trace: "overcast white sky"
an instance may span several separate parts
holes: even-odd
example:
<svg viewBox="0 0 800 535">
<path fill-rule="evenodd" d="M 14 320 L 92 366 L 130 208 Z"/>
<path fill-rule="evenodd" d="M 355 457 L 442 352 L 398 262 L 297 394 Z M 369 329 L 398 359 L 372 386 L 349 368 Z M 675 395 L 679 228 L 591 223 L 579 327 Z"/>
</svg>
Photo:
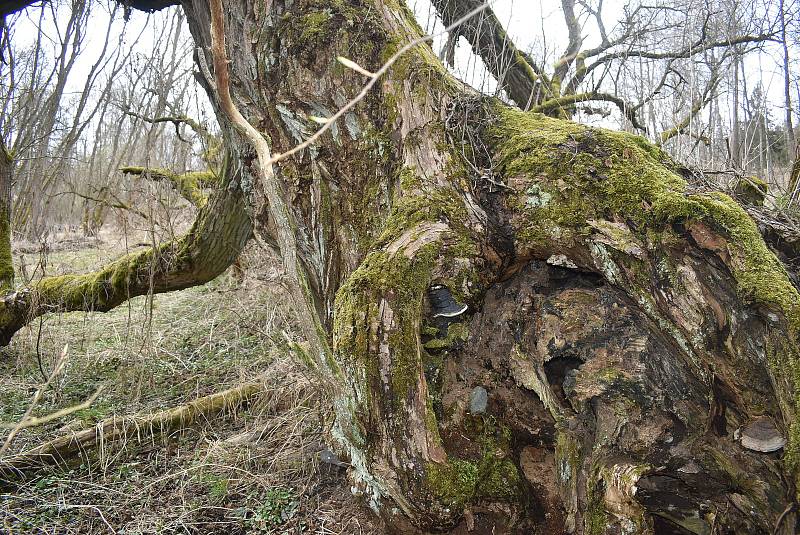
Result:
<svg viewBox="0 0 800 535">
<path fill-rule="evenodd" d="M 521 48 L 532 48 L 538 51 L 547 50 L 550 55 L 557 54 L 566 46 L 566 29 L 564 25 L 560 0 L 496 0 L 492 5 L 500 20 L 506 23 L 509 34 Z M 82 86 L 88 69 L 93 62 L 102 42 L 113 0 L 95 1 L 94 13 L 89 35 L 90 42 L 74 71 L 71 83 L 76 87 Z M 782 101 L 782 75 L 776 62 L 778 56 L 776 46 L 772 55 L 751 56 L 747 70 L 753 73 L 752 79 L 748 79 L 751 89 L 760 78 L 771 100 L 778 107 Z M 457 74 L 467 82 L 484 91 L 491 93 L 494 89 L 494 82 L 482 69 L 480 60 L 474 57 L 462 40 L 456 55 Z M 144 51 L 152 47 L 154 36 L 161 26 L 158 21 L 167 15 L 163 11 L 149 16 L 139 12 L 133 11 L 126 32 L 128 43 L 144 26 L 145 31 L 138 46 Z M 430 6 L 429 0 L 408 0 L 423 26 L 433 33 L 442 30 L 441 24 L 435 24 L 434 10 Z M 30 9 L 26 20 L 22 20 L 17 26 L 14 37 L 16 43 L 31 42 L 36 38 L 38 9 Z M 610 33 L 615 21 L 621 19 L 624 0 L 604 0 L 604 19 Z M 599 39 L 595 28 L 588 24 L 584 30 L 586 47 Z M 114 25 L 114 33 L 119 34 L 124 26 L 119 16 Z M 45 34 L 53 34 L 53 25 L 51 20 L 45 27 Z M 443 41 L 440 37 L 434 41 L 434 50 L 439 50 Z M 68 9 L 61 8 L 58 12 L 66 18 Z M 207 110 L 197 109 L 198 114 Z"/>
</svg>

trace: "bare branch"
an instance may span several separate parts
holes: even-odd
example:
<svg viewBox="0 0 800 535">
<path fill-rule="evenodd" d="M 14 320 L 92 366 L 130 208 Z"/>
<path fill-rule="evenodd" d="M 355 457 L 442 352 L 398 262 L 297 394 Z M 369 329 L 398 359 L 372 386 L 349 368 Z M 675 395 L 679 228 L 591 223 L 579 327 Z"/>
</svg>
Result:
<svg viewBox="0 0 800 535">
<path fill-rule="evenodd" d="M 694 101 L 688 114 L 677 124 L 673 127 L 663 132 L 659 135 L 658 144 L 660 145 L 679 134 L 684 133 L 686 129 L 697 114 L 713 99 L 716 88 L 720 80 L 719 67 L 715 65 L 712 70 L 712 74 L 708 82 L 705 87 L 702 95 Z M 703 138 L 699 136 L 699 140 L 705 142 Z"/>
<path fill-rule="evenodd" d="M 23 427 L 24 422 L 28 419 L 44 393 L 56 377 L 60 374 L 67 362 L 67 356 L 68 346 L 65 345 L 60 354 L 53 370 L 43 385 L 37 389 L 26 411 L 21 419 L 17 424 L 13 426 L 11 431 L 0 449 L 0 455 L 6 452 L 15 437 Z"/>
<path fill-rule="evenodd" d="M 656 52 L 645 50 L 626 50 L 605 54 L 599 57 L 587 67 L 584 76 L 596 68 L 609 62 L 615 59 L 624 59 L 634 57 L 653 60 L 683 59 L 692 57 L 707 51 L 720 48 L 728 48 L 738 44 L 751 43 L 761 43 L 775 40 L 773 34 L 760 34 L 758 35 L 745 35 L 721 41 L 701 42 L 694 43 L 681 49 L 664 52 Z"/>
<path fill-rule="evenodd" d="M 82 199 L 94 202 L 111 208 L 129 211 L 147 221 L 151 220 L 149 216 L 143 212 L 121 201 L 113 195 L 114 199 L 113 201 L 108 199 L 97 197 L 74 190 L 54 194 L 53 197 L 67 194 L 76 196 Z M 101 195 L 103 192 L 103 188 L 101 188 Z"/>
<path fill-rule="evenodd" d="M 543 97 L 550 96 L 550 81 L 541 67 L 537 65 L 529 55 L 518 48 L 507 34 L 503 26 L 491 8 L 486 8 L 484 13 L 477 17 L 469 19 L 458 25 L 454 23 L 486 3 L 482 0 L 433 0 L 432 2 L 445 26 L 452 27 L 451 40 L 454 44 L 459 36 L 464 36 L 470 44 L 474 53 L 481 57 L 486 66 L 498 82 L 500 88 L 506 91 L 513 102 L 523 110 L 540 102 Z M 538 88 L 540 95 L 535 97 Z"/>
<path fill-rule="evenodd" d="M 0 424 L 0 428 L 12 428 L 17 430 L 21 430 L 46 424 L 65 417 L 90 407 L 103 391 L 105 387 L 101 386 L 90 396 L 84 401 L 78 404 L 63 408 L 40 417 L 29 416 L 20 420 L 17 424 Z"/>
<path fill-rule="evenodd" d="M 183 115 L 166 116 L 153 118 L 145 116 L 129 110 L 123 110 L 126 115 L 133 117 L 152 124 L 157 124 L 167 122 L 173 123 L 175 127 L 177 137 L 184 142 L 189 142 L 181 136 L 180 125 L 185 124 L 192 128 L 200 136 L 205 139 L 213 138 L 209 131 L 199 123 L 190 117 Z"/>
<path fill-rule="evenodd" d="M 635 129 L 642 131 L 646 131 L 646 129 L 638 120 L 632 108 L 621 98 L 611 94 L 596 92 L 588 92 L 584 93 L 563 96 L 546 101 L 540 105 L 534 108 L 530 111 L 549 114 L 558 109 L 565 109 L 570 107 L 579 102 L 600 101 L 609 102 L 615 104 L 630 122 Z"/>
</svg>

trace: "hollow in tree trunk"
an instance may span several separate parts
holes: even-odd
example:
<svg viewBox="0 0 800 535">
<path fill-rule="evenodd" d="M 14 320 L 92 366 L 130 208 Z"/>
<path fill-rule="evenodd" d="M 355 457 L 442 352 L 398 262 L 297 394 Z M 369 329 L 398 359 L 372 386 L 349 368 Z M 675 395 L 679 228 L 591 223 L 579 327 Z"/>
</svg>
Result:
<svg viewBox="0 0 800 535">
<path fill-rule="evenodd" d="M 608 533 L 754 533 L 793 532 L 797 444 L 795 428 L 799 294 L 745 212 L 724 194 L 691 190 L 670 158 L 641 138 L 523 112 L 479 96 L 448 75 L 431 50 L 423 44 L 401 58 L 379 85 L 316 144 L 274 167 L 290 211 L 305 277 L 321 325 L 320 344 L 332 347 L 335 398 L 329 438 L 349 463 L 353 490 L 400 532 L 474 528 L 475 532 Z M 406 6 L 391 0 L 274 2 L 263 4 L 225 2 L 225 24 L 233 100 L 244 116 L 269 140 L 274 153 L 286 152 L 318 128 L 310 116 L 330 116 L 361 89 L 364 77 L 334 61 L 339 54 L 374 72 L 395 50 L 422 33 Z M 260 233 L 276 236 L 251 146 L 230 128 L 226 139 L 244 168 L 244 183 Z M 184 3 L 202 66 L 211 65 L 208 6 L 201 1 Z M 437 318 L 428 296 L 433 285 L 441 285 L 468 311 L 447 320 Z M 213 98 L 213 77 L 203 81 Z"/>
</svg>

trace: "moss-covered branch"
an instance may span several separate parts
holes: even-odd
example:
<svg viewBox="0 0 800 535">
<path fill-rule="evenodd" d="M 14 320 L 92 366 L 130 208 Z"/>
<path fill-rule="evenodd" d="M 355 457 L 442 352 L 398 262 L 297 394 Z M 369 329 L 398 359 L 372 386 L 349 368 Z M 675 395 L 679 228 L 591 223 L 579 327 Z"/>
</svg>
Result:
<svg viewBox="0 0 800 535">
<path fill-rule="evenodd" d="M 202 189 L 215 187 L 220 183 L 217 175 L 212 171 L 194 171 L 178 174 L 162 168 L 152 168 L 132 166 L 120 167 L 122 173 L 138 176 L 142 176 L 153 181 L 164 181 L 169 183 L 174 190 L 193 205 L 199 208 L 206 204 L 207 196 Z"/>
<path fill-rule="evenodd" d="M 234 262 L 251 235 L 252 225 L 246 210 L 241 192 L 237 189 L 222 188 L 215 191 L 200 211 L 191 229 L 181 237 L 155 247 L 128 254 L 91 273 L 48 277 L 0 298 L 0 344 L 6 345 L 15 333 L 32 319 L 50 312 L 91 311 L 106 312 L 131 298 L 150 293 L 160 293 L 187 288 L 208 282 L 223 272 Z"/>
<path fill-rule="evenodd" d="M 20 454 L 0 460 L 0 484 L 22 477 L 26 472 L 47 466 L 63 464 L 94 449 L 125 441 L 141 444 L 158 436 L 167 436 L 176 431 L 226 413 L 233 413 L 256 396 L 264 392 L 264 385 L 260 382 L 250 382 L 240 386 L 199 398 L 184 405 L 143 416 L 111 417 L 90 428 L 58 437 Z"/>
</svg>

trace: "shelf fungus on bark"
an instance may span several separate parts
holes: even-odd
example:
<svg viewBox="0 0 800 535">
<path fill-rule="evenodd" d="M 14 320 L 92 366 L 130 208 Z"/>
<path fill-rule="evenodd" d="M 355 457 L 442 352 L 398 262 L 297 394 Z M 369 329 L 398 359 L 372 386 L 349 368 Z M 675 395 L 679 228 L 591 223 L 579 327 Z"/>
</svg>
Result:
<svg viewBox="0 0 800 535">
<path fill-rule="evenodd" d="M 755 419 L 741 430 L 741 445 L 747 449 L 763 453 L 771 453 L 783 449 L 786 444 L 786 439 L 770 418 L 764 416 Z"/>
</svg>

